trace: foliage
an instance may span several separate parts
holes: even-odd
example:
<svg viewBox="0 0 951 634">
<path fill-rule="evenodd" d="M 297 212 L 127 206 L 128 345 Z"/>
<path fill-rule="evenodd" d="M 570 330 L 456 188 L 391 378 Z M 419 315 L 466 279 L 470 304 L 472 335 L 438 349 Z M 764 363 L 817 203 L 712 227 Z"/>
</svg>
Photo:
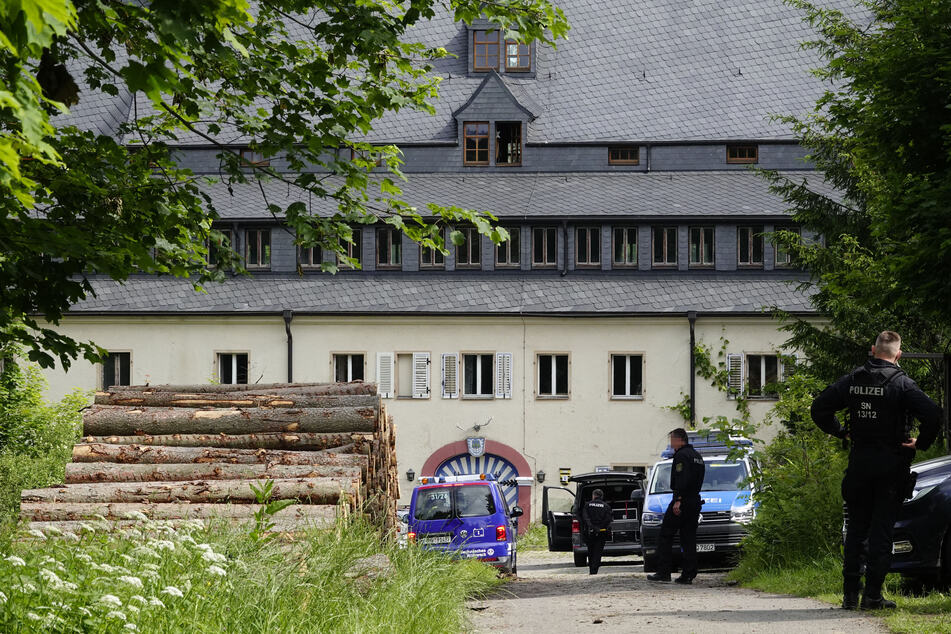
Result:
<svg viewBox="0 0 951 634">
<path fill-rule="evenodd" d="M 548 551 L 547 532 L 547 528 L 540 523 L 531 523 L 523 534 L 518 537 L 517 545 L 519 551 Z"/>
<path fill-rule="evenodd" d="M 91 632 L 141 631 L 156 632 L 348 632 L 461 631 L 465 623 L 464 599 L 499 583 L 493 569 L 476 561 L 457 561 L 411 546 L 404 549 L 382 544 L 378 533 L 363 521 L 341 521 L 331 530 L 314 530 L 291 542 L 249 540 L 246 530 L 224 524 L 207 527 L 192 519 L 171 526 L 170 522 L 143 522 L 139 528 L 111 534 L 101 532 L 103 521 L 89 522 L 79 536 L 37 533 L 0 546 L 0 630 L 26 628 L 34 631 Z M 360 592 L 345 574 L 357 559 L 383 552 L 393 561 L 394 574 L 363 586 Z"/>
<path fill-rule="evenodd" d="M 88 396 L 77 390 L 56 403 L 46 403 L 42 396 L 47 385 L 38 368 L 18 361 L 11 353 L 7 358 L 0 376 L 0 525 L 14 521 L 18 512 L 21 489 L 41 487 L 63 482 L 64 466 L 70 459 L 72 447 L 79 435 L 81 423 L 80 410 L 87 404 Z"/>
<path fill-rule="evenodd" d="M 196 286 L 224 278 L 225 270 L 243 270 L 239 259 L 212 225 L 218 214 L 202 187 L 208 180 L 176 164 L 171 145 L 198 141 L 218 149 L 220 179 L 229 186 L 251 183 L 265 195 L 264 181 L 284 182 L 297 200 L 285 206 L 266 200 L 269 214 L 283 215 L 301 247 L 319 246 L 355 266 L 344 251 L 355 225 L 384 221 L 425 246 L 444 250 L 443 231 L 448 223 L 469 223 L 498 243 L 508 237 L 489 214 L 451 206 L 417 209 L 401 201 L 399 150 L 393 145 L 374 146 L 365 140 L 374 123 L 386 114 L 412 108 L 432 113 L 440 79 L 439 61 L 449 53 L 417 42 L 412 30 L 443 10 L 468 23 L 482 15 L 515 39 L 553 44 L 569 29 L 563 13 L 547 0 L 447 0 L 333 2 L 329 0 L 269 0 L 251 5 L 245 0 L 192 0 L 155 2 L 19 0 L 0 9 L 0 220 L 0 343 L 18 341 L 28 348 L 29 358 L 48 368 L 57 360 L 65 367 L 80 354 L 95 362 L 104 352 L 89 342 L 78 342 L 47 326 L 36 315 L 56 325 L 67 308 L 93 291 L 87 276 L 98 273 L 122 282 L 135 272 L 191 278 Z M 63 106 L 94 99 L 97 92 L 132 104 L 134 115 L 106 136 L 56 123 Z M 337 205 L 332 217 L 317 217 L 304 201 L 327 198 Z M 237 145 L 247 145 L 267 161 L 248 163 L 241 158 Z M 208 242 L 216 247 L 215 265 L 206 261 Z M 379 175 L 370 175 L 379 160 Z"/>
<path fill-rule="evenodd" d="M 275 514 L 288 507 L 297 503 L 295 499 L 271 500 L 274 484 L 273 480 L 269 479 L 259 486 L 253 483 L 250 486 L 260 507 L 254 512 L 254 526 L 249 535 L 254 540 L 274 539 L 276 535 L 272 532 L 275 525 L 272 519 Z"/>
</svg>

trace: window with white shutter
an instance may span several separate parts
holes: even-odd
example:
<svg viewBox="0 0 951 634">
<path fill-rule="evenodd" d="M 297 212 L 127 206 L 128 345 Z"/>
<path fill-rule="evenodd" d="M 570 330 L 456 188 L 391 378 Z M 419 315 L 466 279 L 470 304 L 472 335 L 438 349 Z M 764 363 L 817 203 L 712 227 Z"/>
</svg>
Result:
<svg viewBox="0 0 951 634">
<path fill-rule="evenodd" d="M 743 354 L 731 353 L 727 355 L 727 363 L 729 375 L 728 378 L 728 386 L 730 391 L 728 394 L 728 399 L 734 399 L 743 392 Z"/>
<path fill-rule="evenodd" d="M 491 398 L 495 395 L 494 377 L 494 355 L 490 353 L 473 353 L 462 355 L 462 398 Z"/>
<path fill-rule="evenodd" d="M 512 399 L 512 353 L 496 353 L 496 398 L 507 399 Z"/>
<path fill-rule="evenodd" d="M 391 352 L 377 352 L 376 374 L 379 396 L 382 398 L 393 398 L 395 390 L 395 355 Z"/>
<path fill-rule="evenodd" d="M 459 397 L 458 386 L 458 353 L 446 353 L 442 355 L 442 398 L 447 399 L 454 399 Z"/>
<path fill-rule="evenodd" d="M 426 352 L 413 353 L 413 387 L 412 398 L 430 398 L 430 353 Z"/>
</svg>

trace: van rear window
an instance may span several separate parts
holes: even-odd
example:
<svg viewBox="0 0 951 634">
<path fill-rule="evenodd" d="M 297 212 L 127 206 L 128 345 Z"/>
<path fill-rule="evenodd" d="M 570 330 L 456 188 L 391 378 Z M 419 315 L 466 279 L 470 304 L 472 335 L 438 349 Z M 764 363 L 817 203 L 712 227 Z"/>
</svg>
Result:
<svg viewBox="0 0 951 634">
<path fill-rule="evenodd" d="M 452 505 L 451 501 L 452 487 L 435 487 L 417 491 L 417 497 L 414 517 L 418 520 L 431 520 L 450 519 L 452 516 Z"/>
<path fill-rule="evenodd" d="M 466 486 L 450 486 L 421 489 L 417 492 L 417 496 L 414 519 L 424 521 L 449 519 L 455 517 L 476 517 L 490 515 L 496 513 L 496 507 L 491 488 L 485 485 L 468 485 Z"/>
<path fill-rule="evenodd" d="M 490 515 L 496 513 L 496 508 L 490 486 L 478 485 L 468 486 L 458 487 L 456 491 L 456 500 L 458 512 L 458 517 L 473 517 Z"/>
</svg>

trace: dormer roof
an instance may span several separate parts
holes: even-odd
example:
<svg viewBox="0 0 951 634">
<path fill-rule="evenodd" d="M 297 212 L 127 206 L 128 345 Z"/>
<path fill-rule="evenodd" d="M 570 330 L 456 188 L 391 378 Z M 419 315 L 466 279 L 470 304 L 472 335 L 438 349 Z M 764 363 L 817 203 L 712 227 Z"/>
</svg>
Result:
<svg viewBox="0 0 951 634">
<path fill-rule="evenodd" d="M 490 70 L 465 103 L 451 113 L 456 120 L 460 120 L 469 109 L 478 109 L 481 117 L 487 109 L 499 110 L 504 113 L 506 105 L 513 106 L 525 114 L 526 120 L 532 121 L 543 113 L 543 109 L 528 93 L 519 81 L 502 78 L 495 70 Z M 509 103 L 500 102 L 500 96 L 507 99 Z"/>
</svg>

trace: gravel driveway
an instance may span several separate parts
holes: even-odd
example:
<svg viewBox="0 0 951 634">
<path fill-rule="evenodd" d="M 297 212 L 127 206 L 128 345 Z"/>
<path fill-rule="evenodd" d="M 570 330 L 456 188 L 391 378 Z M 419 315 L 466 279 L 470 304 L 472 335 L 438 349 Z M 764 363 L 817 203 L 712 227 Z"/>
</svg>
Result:
<svg viewBox="0 0 951 634">
<path fill-rule="evenodd" d="M 486 600 L 470 602 L 471 632 L 526 632 L 552 634 L 559 632 L 701 632 L 705 634 L 716 632 L 806 632 L 867 633 L 888 631 L 876 618 L 858 612 L 850 612 L 810 599 L 763 593 L 728 585 L 722 572 L 701 573 L 691 586 L 648 583 L 639 560 L 606 558 L 597 576 L 589 576 L 587 568 L 575 568 L 570 553 L 532 552 L 519 552 L 519 579 L 509 583 Z"/>
</svg>

